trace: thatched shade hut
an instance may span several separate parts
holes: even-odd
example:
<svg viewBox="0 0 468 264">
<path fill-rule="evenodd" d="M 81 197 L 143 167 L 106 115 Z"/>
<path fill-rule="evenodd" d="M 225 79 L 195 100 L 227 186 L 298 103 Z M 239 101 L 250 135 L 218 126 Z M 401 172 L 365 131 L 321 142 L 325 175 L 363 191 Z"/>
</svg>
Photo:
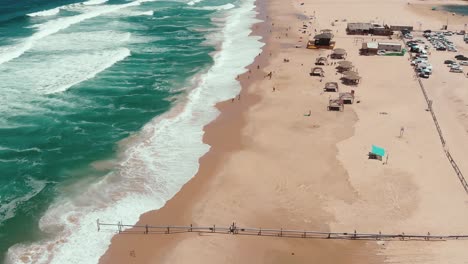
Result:
<svg viewBox="0 0 468 264">
<path fill-rule="evenodd" d="M 354 75 L 359 76 L 359 74 L 357 72 L 353 71 L 346 71 L 342 73 L 345 75 Z"/>
<path fill-rule="evenodd" d="M 343 111 L 344 109 L 344 105 L 342 100 L 340 99 L 330 99 L 329 101 L 329 105 L 327 106 L 327 110 L 330 111 Z"/>
<path fill-rule="evenodd" d="M 324 73 L 324 70 L 320 67 L 314 67 L 316 68 L 312 68 L 311 71 L 310 75 L 313 76 L 319 76 L 323 77 Z"/>
<path fill-rule="evenodd" d="M 318 59 L 317 57 L 315 64 L 318 65 L 325 65 L 328 61 L 326 57 L 319 57 Z"/>
<path fill-rule="evenodd" d="M 339 91 L 338 84 L 337 82 L 328 82 L 325 84 L 324 91 L 329 92 L 337 92 Z"/>
<path fill-rule="evenodd" d="M 355 84 L 359 83 L 360 79 L 362 78 L 356 74 L 353 74 L 349 73 L 351 74 L 346 74 L 341 78 L 343 79 L 345 83 Z"/>
<path fill-rule="evenodd" d="M 331 55 L 331 58 L 337 59 L 341 59 L 345 58 L 347 54 L 345 50 L 340 48 L 336 48 L 338 49 L 334 49 Z"/>
<path fill-rule="evenodd" d="M 339 72 L 343 72 L 348 71 L 352 69 L 354 67 L 350 61 L 340 61 L 339 63 L 338 61 L 338 66 L 336 67 Z"/>
<path fill-rule="evenodd" d="M 352 91 L 351 93 L 347 92 L 343 93 L 339 93 L 339 99 L 341 99 L 342 100 L 344 104 L 353 104 L 354 100 L 354 92 Z"/>
</svg>

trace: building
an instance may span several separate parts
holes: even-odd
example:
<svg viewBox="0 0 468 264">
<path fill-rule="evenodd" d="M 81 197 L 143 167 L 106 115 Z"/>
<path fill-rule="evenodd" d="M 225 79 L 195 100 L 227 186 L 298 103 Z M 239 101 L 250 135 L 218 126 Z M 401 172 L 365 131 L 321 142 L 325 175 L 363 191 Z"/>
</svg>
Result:
<svg viewBox="0 0 468 264">
<path fill-rule="evenodd" d="M 370 34 L 372 29 L 373 29 L 373 25 L 370 23 L 348 23 L 347 26 L 346 30 L 347 34 L 352 35 L 363 35 Z"/>
<path fill-rule="evenodd" d="M 347 34 L 352 35 L 366 35 L 371 34 L 376 35 L 389 36 L 393 34 L 393 32 L 387 25 L 383 26 L 378 24 L 366 23 L 348 23 L 346 28 Z"/>
<path fill-rule="evenodd" d="M 413 31 L 413 26 L 403 26 L 391 25 L 390 28 L 391 30 L 396 31 L 405 31 L 409 32 Z"/>
<path fill-rule="evenodd" d="M 335 42 L 331 39 L 335 36 L 331 33 L 322 33 L 314 36 L 314 40 L 309 40 L 307 47 L 309 49 L 316 49 L 320 48 L 333 49 Z"/>
<path fill-rule="evenodd" d="M 366 43 L 362 43 L 362 47 L 361 52 L 362 55 L 375 55 L 379 49 L 379 44 L 376 42 L 364 42 Z"/>
<path fill-rule="evenodd" d="M 400 43 L 395 43 L 385 42 L 381 42 L 383 43 L 378 43 L 378 50 L 382 50 L 394 52 L 401 52 L 402 50 L 402 44 Z"/>
</svg>

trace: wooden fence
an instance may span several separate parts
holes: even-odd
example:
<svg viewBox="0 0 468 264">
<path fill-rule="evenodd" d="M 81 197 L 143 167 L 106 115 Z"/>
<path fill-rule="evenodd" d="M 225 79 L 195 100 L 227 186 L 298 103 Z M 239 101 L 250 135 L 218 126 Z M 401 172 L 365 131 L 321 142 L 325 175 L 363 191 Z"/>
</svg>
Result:
<svg viewBox="0 0 468 264">
<path fill-rule="evenodd" d="M 399 234 L 367 233 L 359 233 L 355 230 L 352 232 L 326 232 L 305 230 L 277 229 L 251 228 L 239 227 L 234 223 L 230 227 L 213 225 L 211 226 L 163 226 L 141 225 L 125 225 L 120 222 L 116 223 L 101 223 L 98 218 L 97 223 L 97 231 L 110 231 L 122 234 L 175 234 L 196 232 L 197 233 L 208 233 L 215 234 L 236 235 L 259 236 L 294 238 L 325 239 L 358 240 L 380 240 L 421 241 L 435 241 L 458 240 L 464 240 L 468 239 L 468 235 L 432 235 L 428 232 L 427 234 L 407 234 L 403 233 Z"/>
</svg>

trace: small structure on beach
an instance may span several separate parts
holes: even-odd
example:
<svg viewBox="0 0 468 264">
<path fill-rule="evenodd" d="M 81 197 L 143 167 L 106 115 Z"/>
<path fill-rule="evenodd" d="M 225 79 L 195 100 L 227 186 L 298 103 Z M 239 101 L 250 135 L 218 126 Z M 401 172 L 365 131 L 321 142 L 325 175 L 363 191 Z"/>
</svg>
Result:
<svg viewBox="0 0 468 264">
<path fill-rule="evenodd" d="M 337 68 L 339 72 L 343 72 L 348 71 L 352 69 L 354 67 L 350 61 L 340 61 L 339 63 L 338 61 L 338 66 L 335 68 Z"/>
<path fill-rule="evenodd" d="M 371 34 L 375 35 L 388 36 L 393 35 L 393 31 L 389 26 L 370 23 L 348 23 L 347 26 L 346 31 L 348 35 L 366 35 Z"/>
<path fill-rule="evenodd" d="M 339 90 L 338 83 L 336 82 L 328 82 L 325 84 L 324 91 L 329 92 L 338 92 Z"/>
<path fill-rule="evenodd" d="M 347 54 L 345 50 L 340 48 L 337 48 L 336 50 L 335 48 L 330 56 L 331 58 L 336 59 L 343 59 L 345 58 Z"/>
<path fill-rule="evenodd" d="M 309 49 L 320 49 L 318 48 L 327 49 L 333 49 L 335 42 L 333 41 L 332 40 L 334 36 L 332 33 L 320 33 L 322 34 L 315 35 L 313 40 L 309 40 L 307 47 Z"/>
<path fill-rule="evenodd" d="M 360 54 L 363 55 L 376 55 L 379 49 L 378 44 L 377 42 L 364 42 L 366 43 L 362 43 L 362 47 L 360 51 Z"/>
<path fill-rule="evenodd" d="M 345 104 L 353 104 L 354 102 L 354 90 L 353 90 L 350 92 L 339 93 L 339 99 L 341 99 L 344 105 Z"/>
<path fill-rule="evenodd" d="M 327 106 L 327 110 L 330 111 L 344 111 L 344 104 L 342 100 L 338 98 L 339 99 L 329 99 L 329 105 Z"/>
<path fill-rule="evenodd" d="M 383 42 L 379 42 L 378 45 L 378 50 L 382 50 L 394 52 L 401 52 L 402 50 L 402 45 L 401 43 Z"/>
<path fill-rule="evenodd" d="M 381 161 L 384 156 L 385 156 L 386 152 L 384 148 L 379 147 L 375 145 L 372 145 L 371 150 L 368 155 L 369 157 L 369 159 L 377 159 Z"/>
<path fill-rule="evenodd" d="M 326 65 L 328 61 L 326 57 L 320 57 L 316 59 L 315 65 Z"/>
<path fill-rule="evenodd" d="M 390 29 L 394 31 L 405 31 L 409 32 L 413 31 L 413 26 L 396 25 L 390 25 Z"/>
<path fill-rule="evenodd" d="M 347 34 L 352 35 L 366 35 L 371 33 L 371 29 L 373 29 L 373 25 L 370 23 L 348 23 L 347 26 L 346 30 Z"/>
<path fill-rule="evenodd" d="M 350 73 L 346 74 L 342 77 L 342 78 L 345 84 L 357 85 L 360 81 L 361 77 L 356 74 Z"/>
<path fill-rule="evenodd" d="M 310 75 L 313 76 L 319 76 L 323 77 L 324 75 L 324 70 L 320 67 L 315 67 L 313 68 L 312 69 Z"/>
</svg>

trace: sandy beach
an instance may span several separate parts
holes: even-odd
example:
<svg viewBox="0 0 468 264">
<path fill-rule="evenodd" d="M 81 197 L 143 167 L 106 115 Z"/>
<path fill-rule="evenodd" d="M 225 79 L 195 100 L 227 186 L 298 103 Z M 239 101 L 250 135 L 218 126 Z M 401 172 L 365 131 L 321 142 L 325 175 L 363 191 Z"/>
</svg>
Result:
<svg viewBox="0 0 468 264">
<path fill-rule="evenodd" d="M 162 209 L 141 215 L 139 225 L 228 225 L 234 221 L 238 226 L 344 232 L 401 233 L 452 235 L 467 234 L 468 197 L 445 154 L 432 118 L 409 60 L 409 56 L 359 56 L 360 43 L 373 39 L 388 41 L 384 36 L 348 36 L 345 31 L 347 22 L 384 22 L 388 24 L 413 26 L 417 29 L 440 29 L 448 14 L 430 10 L 429 6 L 451 3 L 462 5 L 461 1 L 434 1 L 368 0 L 257 0 L 257 9 L 263 22 L 253 26 L 253 34 L 263 36 L 266 44 L 262 52 L 244 74 L 238 78 L 243 87 L 240 96 L 216 105 L 222 114 L 205 128 L 204 142 L 212 147 L 200 160 L 200 171 Z M 114 236 L 111 247 L 101 259 L 101 263 L 421 263 L 468 263 L 468 241 L 358 241 L 299 239 L 194 233 L 164 235 L 122 234 Z M 468 147 L 468 100 L 466 66 L 464 74 L 451 74 L 442 62 L 455 54 L 433 51 L 428 59 L 434 64 L 434 76 L 422 81 L 430 97 L 449 149 L 461 170 L 468 175 L 468 162 L 465 151 Z M 304 48 L 308 38 L 322 29 L 332 29 L 337 47 L 347 50 L 347 60 L 351 61 L 363 80 L 356 86 L 342 85 L 334 65 L 325 65 L 323 78 L 308 75 L 317 57 L 330 55 L 330 50 L 311 50 Z M 322 88 L 326 82 L 340 82 L 340 92 L 356 91 L 356 104 L 345 106 L 343 112 L 327 111 L 328 99 L 336 97 L 336 93 L 325 93 Z M 367 159 L 372 144 L 384 147 L 389 154 L 387 162 Z M 461 30 L 468 21 L 468 17 L 450 16 L 449 30 Z M 468 45 L 456 38 L 459 53 L 468 55 Z M 392 42 L 402 42 L 394 38 Z"/>
</svg>

